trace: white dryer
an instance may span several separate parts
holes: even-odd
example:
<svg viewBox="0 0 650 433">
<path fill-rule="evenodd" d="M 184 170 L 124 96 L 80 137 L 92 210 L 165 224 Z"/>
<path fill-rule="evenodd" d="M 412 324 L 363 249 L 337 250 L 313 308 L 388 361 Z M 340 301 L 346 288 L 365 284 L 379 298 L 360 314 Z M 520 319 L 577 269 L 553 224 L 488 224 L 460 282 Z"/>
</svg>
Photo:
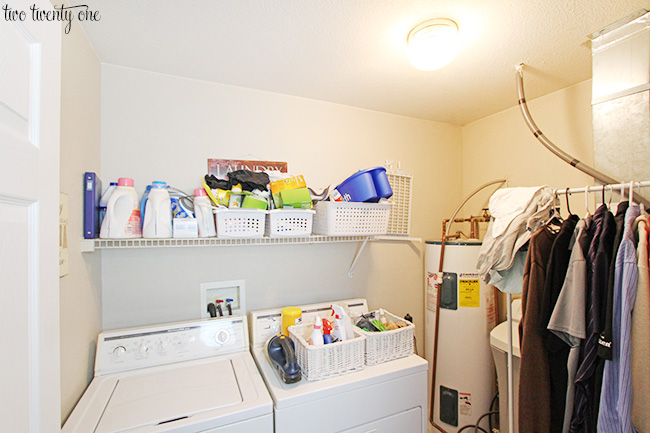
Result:
<svg viewBox="0 0 650 433">
<path fill-rule="evenodd" d="M 227 432 L 232 433 L 273 433 L 272 401 L 248 349 L 248 332 L 246 316 L 229 316 L 224 318 L 168 324 L 100 333 L 98 339 L 94 378 L 62 429 L 62 433 L 163 433 Z"/>
<path fill-rule="evenodd" d="M 264 352 L 266 340 L 280 332 L 281 312 L 280 308 L 250 313 L 252 353 L 274 402 L 275 433 L 331 433 L 335 432 L 364 433 L 371 431 L 378 433 L 427 433 L 427 361 L 415 354 L 374 366 L 367 366 L 362 370 L 327 379 L 315 381 L 302 380 L 291 385 L 282 382 Z M 323 317 L 329 315 L 331 303 L 301 305 L 303 322 L 312 321 L 317 314 Z M 333 302 L 345 303 L 352 312 L 364 313 L 368 311 L 365 298 Z"/>
</svg>

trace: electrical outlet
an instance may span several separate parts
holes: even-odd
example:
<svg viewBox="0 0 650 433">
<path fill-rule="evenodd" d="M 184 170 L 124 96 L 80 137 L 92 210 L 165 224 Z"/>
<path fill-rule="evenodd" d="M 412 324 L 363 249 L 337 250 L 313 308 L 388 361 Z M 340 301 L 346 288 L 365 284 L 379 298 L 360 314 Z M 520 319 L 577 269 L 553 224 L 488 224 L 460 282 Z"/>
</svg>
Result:
<svg viewBox="0 0 650 433">
<path fill-rule="evenodd" d="M 245 291 L 245 284 L 244 280 L 231 280 L 233 281 L 210 282 L 200 284 L 200 317 L 205 318 L 209 318 L 208 306 L 211 302 L 216 304 L 216 300 L 222 300 L 221 306 L 224 316 L 229 314 L 226 307 L 226 299 L 232 299 L 232 314 L 246 314 Z"/>
</svg>

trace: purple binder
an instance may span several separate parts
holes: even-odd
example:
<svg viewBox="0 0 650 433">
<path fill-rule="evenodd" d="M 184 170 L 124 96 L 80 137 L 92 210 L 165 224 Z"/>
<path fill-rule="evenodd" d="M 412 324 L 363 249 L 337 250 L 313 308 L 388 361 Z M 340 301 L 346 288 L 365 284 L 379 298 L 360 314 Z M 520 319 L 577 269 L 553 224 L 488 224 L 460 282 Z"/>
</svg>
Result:
<svg viewBox="0 0 650 433">
<path fill-rule="evenodd" d="M 100 214 L 99 203 L 102 189 L 100 178 L 93 172 L 86 172 L 84 175 L 84 194 L 83 217 L 84 238 L 89 239 L 99 238 L 100 229 Z"/>
</svg>

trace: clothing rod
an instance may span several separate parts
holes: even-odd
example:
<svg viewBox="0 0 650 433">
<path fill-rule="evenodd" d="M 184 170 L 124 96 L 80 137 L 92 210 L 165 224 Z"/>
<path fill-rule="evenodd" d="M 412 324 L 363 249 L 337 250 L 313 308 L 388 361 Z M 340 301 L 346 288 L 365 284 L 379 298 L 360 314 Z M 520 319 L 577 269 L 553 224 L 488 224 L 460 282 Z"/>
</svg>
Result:
<svg viewBox="0 0 650 433">
<path fill-rule="evenodd" d="M 592 192 L 600 192 L 606 188 L 615 192 L 620 191 L 622 187 L 624 191 L 629 189 L 631 182 L 615 184 L 598 185 L 596 186 L 577 188 L 556 189 L 555 193 L 559 195 L 566 194 Z M 633 182 L 634 188 L 639 188 L 650 187 L 650 181 L 643 181 L 639 182 Z"/>
</svg>

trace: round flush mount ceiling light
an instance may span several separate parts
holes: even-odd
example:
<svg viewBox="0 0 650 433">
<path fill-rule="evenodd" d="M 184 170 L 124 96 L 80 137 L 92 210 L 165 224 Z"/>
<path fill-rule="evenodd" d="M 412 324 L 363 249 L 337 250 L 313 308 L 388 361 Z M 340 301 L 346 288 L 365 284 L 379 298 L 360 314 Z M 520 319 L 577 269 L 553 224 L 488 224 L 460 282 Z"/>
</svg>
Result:
<svg viewBox="0 0 650 433">
<path fill-rule="evenodd" d="M 425 71 L 430 71 L 439 69 L 451 62 L 457 53 L 459 45 L 458 30 L 458 26 L 454 21 L 443 18 L 426 21 L 413 28 L 409 34 L 407 39 L 408 45 L 408 58 L 411 64 L 418 69 Z"/>
</svg>

